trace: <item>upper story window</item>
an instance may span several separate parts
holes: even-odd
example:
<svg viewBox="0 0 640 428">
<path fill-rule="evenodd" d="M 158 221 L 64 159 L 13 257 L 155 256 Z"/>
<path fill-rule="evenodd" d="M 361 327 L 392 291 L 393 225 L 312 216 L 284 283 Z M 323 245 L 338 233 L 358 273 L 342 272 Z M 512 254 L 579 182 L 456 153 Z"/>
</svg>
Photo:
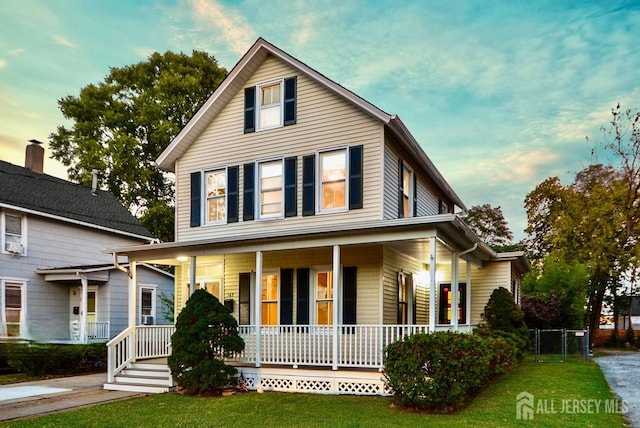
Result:
<svg viewBox="0 0 640 428">
<path fill-rule="evenodd" d="M 263 219 L 270 218 L 279 218 L 283 216 L 283 186 L 284 182 L 283 177 L 283 160 L 279 160 L 262 162 L 258 163 L 259 208 L 259 217 Z"/>
<path fill-rule="evenodd" d="M 412 216 L 413 210 L 413 192 L 414 194 L 413 185 L 413 170 L 406 165 L 404 165 L 402 176 L 402 196 L 403 202 L 402 206 L 403 212 L 403 217 L 407 218 L 408 217 Z"/>
<path fill-rule="evenodd" d="M 262 85 L 258 85 L 259 106 L 258 123 L 258 130 L 283 126 L 282 97 L 283 99 L 282 88 L 282 80 L 274 83 L 269 83 Z"/>
<path fill-rule="evenodd" d="M 211 223 L 224 222 L 226 219 L 226 202 L 227 190 L 226 169 L 218 169 L 220 170 L 209 171 L 205 173 L 206 191 L 206 223 Z"/>
<path fill-rule="evenodd" d="M 417 200 L 417 188 L 416 177 L 412 168 L 401 159 L 398 161 L 398 218 L 407 218 L 416 216 Z"/>
<path fill-rule="evenodd" d="M 250 87 L 244 89 L 244 133 L 251 133 L 257 131 L 271 129 L 295 124 L 297 119 L 297 77 L 269 81 Z"/>
<path fill-rule="evenodd" d="M 3 212 L 1 217 L 2 229 L 2 252 L 11 254 L 22 255 L 26 254 L 25 250 L 26 244 L 26 216 L 15 213 Z"/>
<path fill-rule="evenodd" d="M 331 151 L 319 153 L 319 179 L 320 183 L 319 196 L 319 212 L 344 210 L 347 206 L 346 204 L 348 192 L 347 179 L 348 174 L 347 169 L 347 148 Z"/>
</svg>

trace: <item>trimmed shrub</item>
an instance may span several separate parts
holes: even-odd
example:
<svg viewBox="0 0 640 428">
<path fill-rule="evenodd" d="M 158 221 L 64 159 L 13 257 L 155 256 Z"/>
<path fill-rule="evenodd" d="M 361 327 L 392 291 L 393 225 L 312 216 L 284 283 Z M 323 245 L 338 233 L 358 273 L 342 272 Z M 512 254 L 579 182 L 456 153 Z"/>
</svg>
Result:
<svg viewBox="0 0 640 428">
<path fill-rule="evenodd" d="M 107 349 L 104 343 L 99 343 L 83 345 L 75 344 L 42 344 L 20 343 L 5 343 L 0 349 L 0 361 L 5 360 L 10 367 L 16 371 L 32 376 L 85 373 L 86 372 L 100 372 L 106 370 Z"/>
<path fill-rule="evenodd" d="M 384 375 L 388 387 L 392 392 L 396 403 L 404 406 L 433 411 L 444 412 L 454 411 L 466 403 L 492 377 L 503 372 L 514 363 L 514 346 L 503 339 L 488 339 L 472 334 L 465 334 L 450 332 L 438 332 L 430 334 L 417 334 L 386 346 L 384 359 L 385 371 Z"/>
<path fill-rule="evenodd" d="M 228 386 L 238 382 L 234 376 L 237 372 L 233 366 L 225 364 L 224 359 L 244 350 L 244 340 L 239 336 L 237 322 L 228 309 L 215 297 L 204 290 L 197 290 L 191 296 L 177 318 L 176 330 L 172 337 L 172 353 L 168 358 L 168 363 L 177 384 L 191 394 L 207 394 L 216 393 Z"/>
<path fill-rule="evenodd" d="M 493 291 L 487 304 L 484 309 L 483 318 L 486 323 L 482 328 L 487 328 L 492 332 L 488 335 L 505 337 L 514 341 L 518 349 L 520 357 L 524 351 L 525 352 L 530 342 L 530 333 L 524 321 L 524 314 L 520 307 L 515 303 L 512 295 L 506 288 L 500 287 Z"/>
</svg>

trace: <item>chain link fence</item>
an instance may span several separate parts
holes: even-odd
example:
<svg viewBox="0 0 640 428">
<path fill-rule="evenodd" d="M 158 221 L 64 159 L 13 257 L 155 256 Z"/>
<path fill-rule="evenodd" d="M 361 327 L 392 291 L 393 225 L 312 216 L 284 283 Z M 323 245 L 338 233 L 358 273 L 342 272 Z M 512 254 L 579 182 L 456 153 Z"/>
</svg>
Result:
<svg viewBox="0 0 640 428">
<path fill-rule="evenodd" d="M 531 329 L 534 348 L 534 360 L 538 362 L 565 362 L 571 360 L 589 360 L 590 348 L 589 334 L 588 330 L 554 329 Z"/>
</svg>

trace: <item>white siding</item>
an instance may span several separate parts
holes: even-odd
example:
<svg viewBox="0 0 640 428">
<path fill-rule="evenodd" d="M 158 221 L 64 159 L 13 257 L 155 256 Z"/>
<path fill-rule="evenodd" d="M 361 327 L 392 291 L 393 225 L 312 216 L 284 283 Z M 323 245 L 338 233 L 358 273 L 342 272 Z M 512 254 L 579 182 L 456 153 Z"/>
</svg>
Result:
<svg viewBox="0 0 640 428">
<path fill-rule="evenodd" d="M 344 100 L 272 57 L 268 57 L 244 86 L 252 86 L 260 82 L 276 78 L 297 76 L 297 121 L 295 125 L 247 134 L 243 134 L 243 123 L 244 89 L 239 90 L 228 104 L 178 161 L 177 169 L 176 204 L 177 240 L 181 241 L 269 231 L 283 231 L 326 224 L 330 222 L 342 223 L 352 221 L 380 220 L 381 216 L 380 193 L 382 155 L 383 125 Z M 215 167 L 246 164 L 263 158 L 298 156 L 298 217 L 266 221 L 242 221 L 242 191 L 240 199 L 240 222 L 219 226 L 193 228 L 189 226 L 190 200 L 190 173 Z M 302 217 L 302 156 L 313 154 L 319 149 L 341 146 L 353 146 L 364 144 L 363 160 L 364 190 L 363 208 L 346 212 Z M 243 175 L 240 167 L 240 190 L 243 186 Z"/>
<path fill-rule="evenodd" d="M 407 273 L 411 273 L 415 277 L 418 273 L 427 269 L 425 264 L 415 259 L 386 247 L 385 246 L 384 252 L 383 282 L 384 286 L 383 317 L 383 324 L 397 324 L 398 304 L 397 275 L 400 270 Z M 428 323 L 428 310 L 429 306 L 428 291 L 421 288 L 417 292 L 416 310 L 418 322 Z"/>
</svg>

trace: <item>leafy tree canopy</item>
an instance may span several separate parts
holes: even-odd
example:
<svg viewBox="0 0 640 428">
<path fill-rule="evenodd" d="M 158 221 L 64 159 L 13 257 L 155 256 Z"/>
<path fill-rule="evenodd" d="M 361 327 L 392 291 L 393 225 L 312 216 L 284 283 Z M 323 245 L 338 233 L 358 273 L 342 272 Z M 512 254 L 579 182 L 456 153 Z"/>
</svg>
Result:
<svg viewBox="0 0 640 428">
<path fill-rule="evenodd" d="M 113 194 L 127 207 L 141 217 L 141 223 L 163 241 L 173 241 L 173 208 L 174 192 L 172 176 L 159 170 L 154 161 L 209 97 L 224 78 L 227 71 L 218 65 L 214 57 L 204 52 L 193 51 L 191 55 L 169 52 L 152 54 L 146 61 L 119 68 L 114 67 L 101 83 L 88 85 L 80 90 L 79 96 L 68 96 L 57 101 L 64 117 L 72 122 L 71 127 L 61 126 L 49 136 L 53 157 L 67 166 L 70 179 L 88 186 L 92 183 L 92 169 L 98 169 L 101 179 L 101 186 Z"/>
<path fill-rule="evenodd" d="M 484 242 L 495 249 L 509 246 L 513 239 L 513 235 L 503 214 L 500 206 L 495 208 L 488 204 L 474 206 L 467 210 L 462 217 L 465 222 Z"/>
</svg>

